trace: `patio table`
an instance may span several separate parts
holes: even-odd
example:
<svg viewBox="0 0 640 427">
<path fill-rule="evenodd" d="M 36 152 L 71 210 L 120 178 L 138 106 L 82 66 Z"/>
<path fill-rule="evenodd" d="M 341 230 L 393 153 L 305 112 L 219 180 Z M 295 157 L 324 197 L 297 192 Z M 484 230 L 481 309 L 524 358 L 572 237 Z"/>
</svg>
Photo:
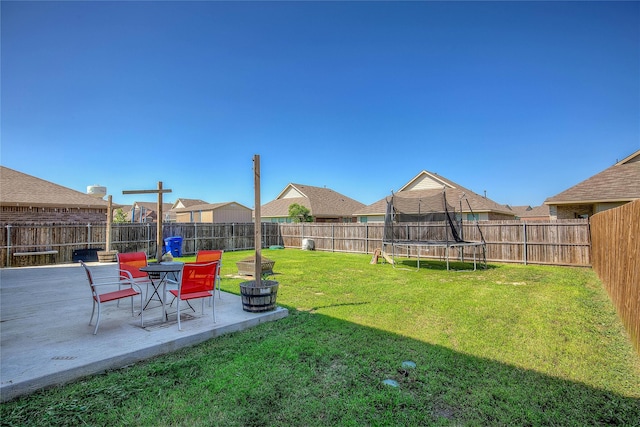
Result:
<svg viewBox="0 0 640 427">
<path fill-rule="evenodd" d="M 157 300 L 163 309 L 163 321 L 166 321 L 167 317 L 165 301 L 166 287 L 169 274 L 173 274 L 174 278 L 177 282 L 179 274 L 183 270 L 184 263 L 180 262 L 160 262 L 162 263 L 149 264 L 145 267 L 141 267 L 140 270 L 147 273 L 153 288 L 153 291 L 147 301 L 143 309 L 147 309 L 150 302 L 157 296 Z M 159 291 L 162 286 L 162 292 Z M 157 307 L 149 307 L 153 309 Z"/>
</svg>

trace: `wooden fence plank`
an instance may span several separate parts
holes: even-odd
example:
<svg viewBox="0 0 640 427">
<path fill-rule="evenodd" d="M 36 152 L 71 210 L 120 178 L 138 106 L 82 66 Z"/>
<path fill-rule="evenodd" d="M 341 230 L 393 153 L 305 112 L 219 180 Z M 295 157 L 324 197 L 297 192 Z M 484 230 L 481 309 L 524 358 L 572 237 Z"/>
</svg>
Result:
<svg viewBox="0 0 640 427">
<path fill-rule="evenodd" d="M 640 354 L 640 199 L 620 207 L 596 214 L 591 218 L 592 250 L 593 267 L 602 282 L 618 312 L 637 350 Z"/>
</svg>

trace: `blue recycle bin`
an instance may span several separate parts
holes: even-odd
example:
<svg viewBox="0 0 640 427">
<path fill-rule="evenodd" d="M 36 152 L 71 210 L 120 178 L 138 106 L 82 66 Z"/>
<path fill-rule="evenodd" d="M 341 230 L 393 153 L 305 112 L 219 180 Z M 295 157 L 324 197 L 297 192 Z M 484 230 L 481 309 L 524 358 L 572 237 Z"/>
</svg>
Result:
<svg viewBox="0 0 640 427">
<path fill-rule="evenodd" d="M 176 237 L 169 237 L 164 239 L 165 247 L 165 254 L 170 252 L 173 257 L 182 257 L 182 237 L 174 236 Z"/>
</svg>

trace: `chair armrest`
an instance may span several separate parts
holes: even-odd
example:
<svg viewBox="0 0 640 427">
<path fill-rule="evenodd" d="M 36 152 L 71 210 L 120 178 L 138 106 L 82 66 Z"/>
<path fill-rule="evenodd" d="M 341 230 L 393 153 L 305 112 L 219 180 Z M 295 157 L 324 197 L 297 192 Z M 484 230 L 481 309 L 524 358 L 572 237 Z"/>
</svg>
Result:
<svg viewBox="0 0 640 427">
<path fill-rule="evenodd" d="M 114 282 L 110 282 L 94 283 L 93 285 L 94 287 L 109 286 L 114 286 L 123 285 L 123 281 L 112 281 Z M 139 292 L 141 292 L 141 288 L 135 283 L 127 280 L 128 284 Z"/>
<path fill-rule="evenodd" d="M 114 277 L 113 275 L 107 276 L 93 276 L 94 286 L 115 285 L 122 285 L 127 283 L 134 286 L 135 282 L 130 272 L 123 270 L 118 270 L 118 276 Z M 122 277 L 123 273 L 128 277 Z"/>
<path fill-rule="evenodd" d="M 126 276 L 127 281 L 128 280 L 132 282 L 134 281 L 132 274 L 129 271 L 125 270 L 117 270 L 120 280 L 126 279 L 125 278 L 122 276 Z"/>
</svg>

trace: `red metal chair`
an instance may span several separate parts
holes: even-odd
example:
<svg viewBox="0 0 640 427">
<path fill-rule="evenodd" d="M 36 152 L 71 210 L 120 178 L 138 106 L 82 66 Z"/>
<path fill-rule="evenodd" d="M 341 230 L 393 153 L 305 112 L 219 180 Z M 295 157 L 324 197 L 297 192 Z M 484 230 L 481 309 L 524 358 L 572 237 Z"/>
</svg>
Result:
<svg viewBox="0 0 640 427">
<path fill-rule="evenodd" d="M 130 253 L 117 253 L 118 267 L 121 272 L 120 277 L 125 283 L 132 278 L 135 284 L 146 285 L 145 293 L 147 299 L 149 296 L 149 285 L 152 285 L 150 277 L 147 272 L 140 271 L 140 268 L 148 266 L 147 254 L 144 252 L 134 252 Z M 177 281 L 172 280 L 168 280 L 169 283 L 177 284 Z"/>
<path fill-rule="evenodd" d="M 216 322 L 215 311 L 215 298 L 213 298 L 215 291 L 215 276 L 219 265 L 219 261 L 215 261 L 205 264 L 185 264 L 178 289 L 169 291 L 177 300 L 177 309 L 178 327 L 181 331 L 180 312 L 180 301 L 188 301 L 194 299 L 202 299 L 202 312 L 204 315 L 204 299 L 209 297 L 212 301 L 212 311 L 214 323 Z"/>
<path fill-rule="evenodd" d="M 208 262 L 218 261 L 218 266 L 217 266 L 215 279 L 216 283 L 216 287 L 218 291 L 219 298 L 221 298 L 220 283 L 220 270 L 222 263 L 223 250 L 199 250 L 196 255 L 196 259 L 195 263 L 197 264 L 210 263 Z"/>
<path fill-rule="evenodd" d="M 140 267 L 146 267 L 148 263 L 146 252 L 134 252 L 132 253 L 117 253 L 118 269 L 121 271 L 120 278 L 125 281 L 129 280 L 131 277 L 137 284 L 143 283 L 147 285 L 150 284 L 150 280 L 146 272 L 140 271 Z M 129 272 L 128 276 L 125 272 Z"/>
<path fill-rule="evenodd" d="M 93 308 L 89 324 L 91 325 L 97 306 L 97 316 L 96 325 L 93 334 L 97 334 L 100 320 L 102 304 L 111 301 L 118 301 L 125 298 L 131 298 L 131 305 L 132 317 L 134 314 L 134 310 L 133 297 L 139 295 L 140 297 L 140 308 L 141 326 L 144 327 L 143 314 L 143 298 L 142 293 L 139 287 L 134 281 L 129 272 L 119 272 L 120 277 L 100 277 L 94 276 L 86 264 L 82 261 L 79 262 L 85 270 L 92 294 L 93 304 Z M 116 290 L 100 293 L 98 288 L 104 286 L 108 286 Z M 122 278 L 123 273 L 125 276 L 129 275 L 129 279 L 126 283 Z"/>
</svg>

